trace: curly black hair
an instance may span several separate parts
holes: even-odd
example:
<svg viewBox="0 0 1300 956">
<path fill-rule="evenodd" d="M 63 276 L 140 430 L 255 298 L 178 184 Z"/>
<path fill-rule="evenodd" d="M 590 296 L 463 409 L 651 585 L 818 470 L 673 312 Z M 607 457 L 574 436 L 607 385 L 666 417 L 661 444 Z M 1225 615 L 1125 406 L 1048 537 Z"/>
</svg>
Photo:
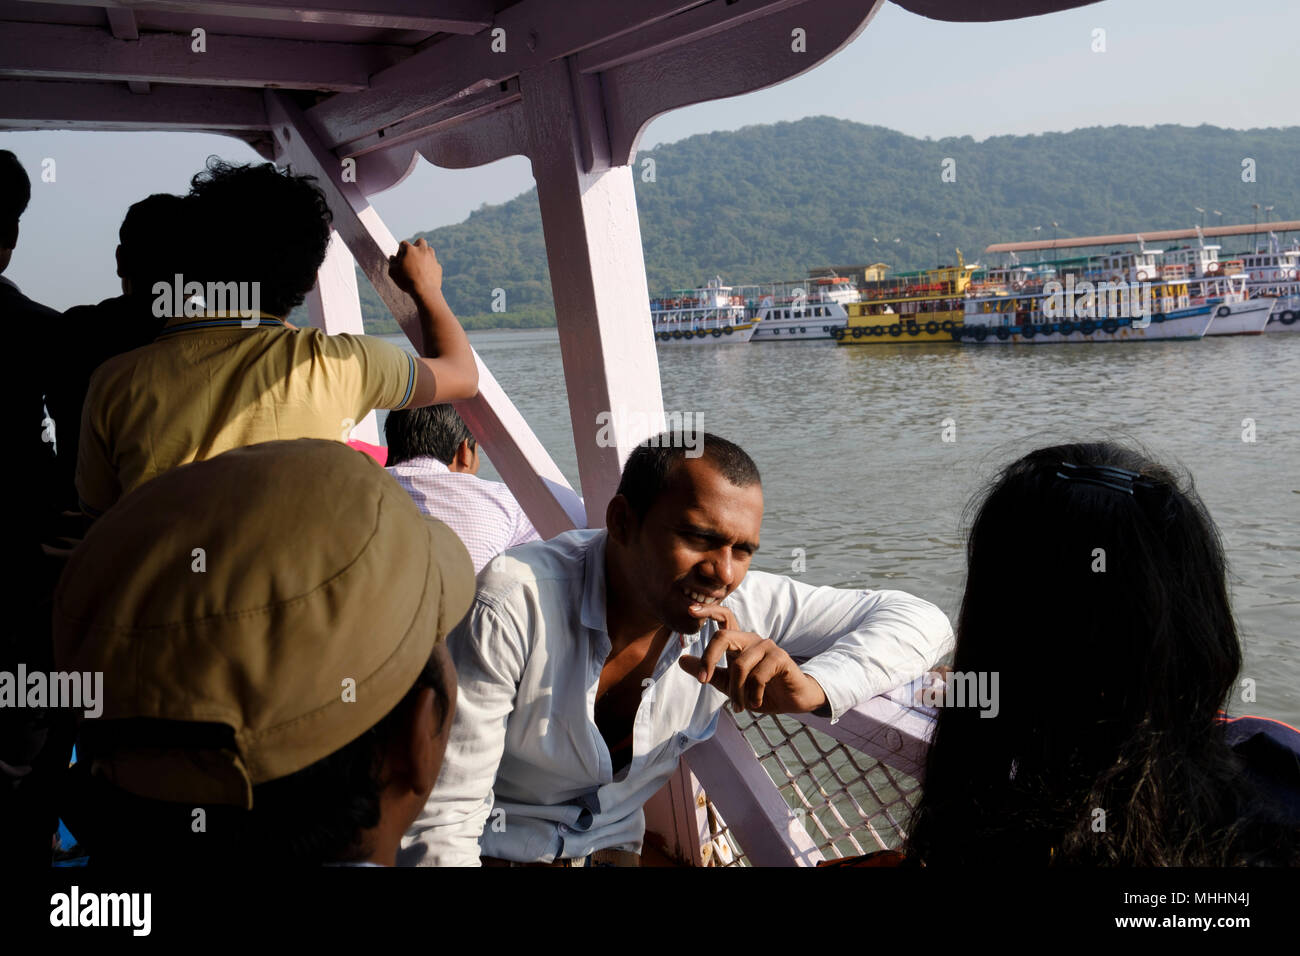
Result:
<svg viewBox="0 0 1300 956">
<path fill-rule="evenodd" d="M 315 283 L 316 274 L 324 258 L 331 231 L 332 216 L 325 197 L 313 176 L 296 175 L 271 163 L 235 165 L 214 156 L 209 158 L 205 170 L 192 178 L 190 196 L 194 198 L 200 228 L 195 238 L 201 251 L 198 280 L 224 282 L 258 282 L 262 311 L 283 317 L 302 302 Z"/>
</svg>

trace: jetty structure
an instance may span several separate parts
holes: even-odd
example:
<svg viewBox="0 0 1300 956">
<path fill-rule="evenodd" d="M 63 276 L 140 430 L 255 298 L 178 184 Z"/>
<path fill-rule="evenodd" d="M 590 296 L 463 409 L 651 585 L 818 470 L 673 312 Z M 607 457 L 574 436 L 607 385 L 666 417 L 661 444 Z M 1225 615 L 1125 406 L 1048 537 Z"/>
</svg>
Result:
<svg viewBox="0 0 1300 956">
<path fill-rule="evenodd" d="M 480 360 L 480 394 L 458 408 L 542 536 L 600 523 L 627 454 L 662 426 L 664 414 L 633 181 L 638 140 L 650 119 L 679 107 L 754 91 L 805 73 L 841 50 L 868 27 L 884 0 L 329 0 L 0 0 L 0 130 L 198 130 L 238 137 L 267 159 L 317 177 L 333 211 L 335 232 L 309 303 L 310 322 L 328 332 L 363 332 L 353 264 L 359 265 L 411 340 L 420 343 L 414 307 L 387 276 L 387 260 L 399 245 L 367 198 L 402 181 L 421 157 L 444 168 L 472 168 L 512 155 L 528 156 L 537 185 L 583 501 L 579 498 L 509 397 Z M 896 843 L 916 788 L 931 721 L 906 690 L 868 702 L 833 725 L 819 717 L 722 719 L 715 738 L 692 749 L 670 783 L 646 805 L 648 841 L 684 864 L 802 865 Z M 1092 0 L 895 0 L 912 13 L 948 21 L 996 21 L 1084 6 Z M 353 436 L 373 443 L 378 437 L 372 417 Z M 621 425 L 598 444 L 600 415 Z"/>
</svg>

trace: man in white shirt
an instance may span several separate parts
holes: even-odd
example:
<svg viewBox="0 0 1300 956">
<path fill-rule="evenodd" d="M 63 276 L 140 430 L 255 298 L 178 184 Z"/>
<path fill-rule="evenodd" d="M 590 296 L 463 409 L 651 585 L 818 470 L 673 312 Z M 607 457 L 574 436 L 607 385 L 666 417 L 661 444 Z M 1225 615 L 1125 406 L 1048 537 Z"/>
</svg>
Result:
<svg viewBox="0 0 1300 956">
<path fill-rule="evenodd" d="M 507 549 L 540 539 L 532 524 L 505 484 L 477 478 L 480 462 L 476 441 L 450 403 L 390 412 L 384 426 L 388 448 L 387 469 L 426 515 L 439 519 L 453 529 L 469 551 L 476 574 L 493 558 Z"/>
<path fill-rule="evenodd" d="M 460 698 L 443 772 L 423 812 L 404 839 L 399 865 L 592 862 L 639 853 L 644 835 L 643 804 L 673 773 L 683 752 L 713 734 L 725 703 L 763 713 L 816 712 L 838 719 L 845 711 L 924 673 L 952 646 L 952 628 L 938 607 L 899 591 L 842 591 L 748 569 L 758 545 L 764 500 L 757 468 L 743 449 L 706 433 L 700 457 L 690 458 L 665 435 L 633 450 L 606 515 L 607 529 L 574 531 L 500 555 L 480 574 L 475 604 L 447 642 L 460 679 Z"/>
</svg>

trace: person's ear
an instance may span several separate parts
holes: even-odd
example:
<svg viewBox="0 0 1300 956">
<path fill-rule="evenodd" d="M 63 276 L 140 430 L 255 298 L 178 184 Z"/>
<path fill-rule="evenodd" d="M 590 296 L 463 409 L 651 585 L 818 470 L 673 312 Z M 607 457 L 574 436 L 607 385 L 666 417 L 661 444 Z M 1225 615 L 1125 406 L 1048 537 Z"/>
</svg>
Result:
<svg viewBox="0 0 1300 956">
<path fill-rule="evenodd" d="M 445 734 L 440 733 L 435 707 L 435 693 L 430 687 L 420 688 L 415 705 L 407 715 L 403 729 L 400 767 L 406 771 L 407 779 L 403 782 L 411 791 L 427 795 L 433 788 L 440 770 L 445 744 Z"/>
<path fill-rule="evenodd" d="M 119 243 L 115 248 L 116 275 L 123 280 L 127 278 L 124 260 L 124 247 Z"/>
<path fill-rule="evenodd" d="M 464 440 L 458 445 L 452 461 L 449 466 L 450 470 L 460 473 L 471 472 L 473 465 L 473 452 L 470 447 L 468 440 Z"/>
<path fill-rule="evenodd" d="M 624 496 L 616 494 L 608 503 L 606 514 L 606 525 L 610 538 L 621 545 L 627 545 L 635 528 L 635 518 L 630 505 Z"/>
</svg>

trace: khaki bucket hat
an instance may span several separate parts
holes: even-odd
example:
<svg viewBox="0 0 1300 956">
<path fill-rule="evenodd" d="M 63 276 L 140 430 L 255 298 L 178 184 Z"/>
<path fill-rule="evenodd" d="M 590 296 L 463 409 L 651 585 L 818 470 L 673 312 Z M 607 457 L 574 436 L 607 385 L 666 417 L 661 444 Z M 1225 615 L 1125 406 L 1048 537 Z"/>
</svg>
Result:
<svg viewBox="0 0 1300 956">
<path fill-rule="evenodd" d="M 177 468 L 135 489 L 96 522 L 63 571 L 55 597 L 54 632 L 56 667 L 64 671 L 103 672 L 103 712 L 91 729 L 93 772 L 129 793 L 158 800 L 251 807 L 253 786 L 294 773 L 347 745 L 386 716 L 411 688 L 435 646 L 465 615 L 475 594 L 473 567 L 464 545 L 446 525 L 422 515 L 399 485 L 369 457 L 338 442 L 306 439 L 256 444 Z"/>
</svg>

